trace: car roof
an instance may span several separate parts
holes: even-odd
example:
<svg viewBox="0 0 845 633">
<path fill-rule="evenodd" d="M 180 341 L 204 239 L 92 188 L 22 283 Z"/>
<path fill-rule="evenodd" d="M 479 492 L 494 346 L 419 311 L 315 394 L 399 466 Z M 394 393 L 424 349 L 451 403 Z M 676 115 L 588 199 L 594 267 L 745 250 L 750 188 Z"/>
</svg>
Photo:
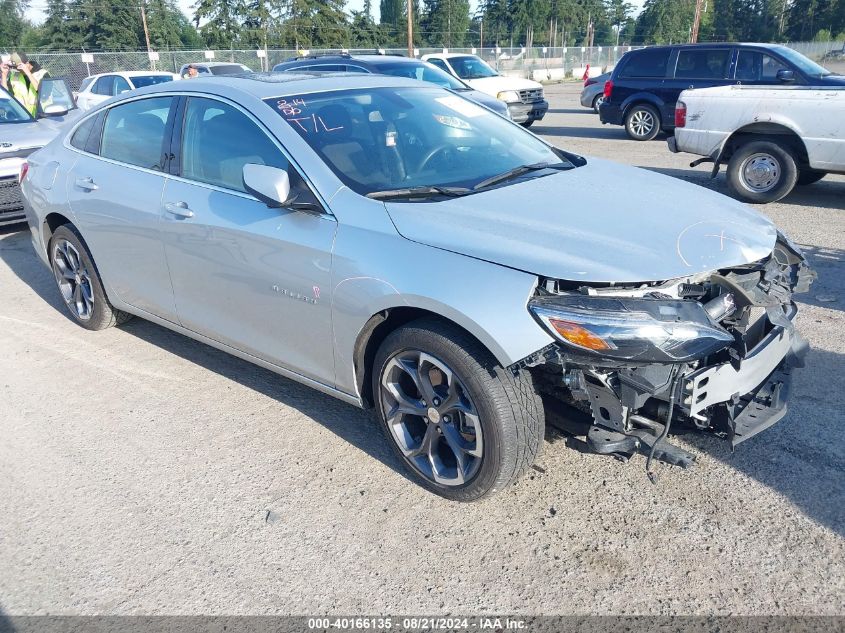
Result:
<svg viewBox="0 0 845 633">
<path fill-rule="evenodd" d="M 461 57 L 479 57 L 470 53 L 434 53 L 424 56 L 429 57 L 443 58 L 447 59 Z"/>
<path fill-rule="evenodd" d="M 323 62 L 332 63 L 347 61 L 355 61 L 363 63 L 375 65 L 386 62 L 409 63 L 423 63 L 423 60 L 418 58 L 412 58 L 402 55 L 394 54 L 328 54 L 330 55 L 304 56 L 286 60 L 275 65 L 295 64 L 302 65 L 314 64 Z"/>
<path fill-rule="evenodd" d="M 785 48 L 782 44 L 765 43 L 743 42 L 709 42 L 705 43 L 696 43 L 661 45 L 648 46 L 643 48 L 631 50 L 631 53 L 648 50 L 668 49 L 705 48 L 715 48 L 732 47 L 755 48 L 780 49 Z"/>
<path fill-rule="evenodd" d="M 348 73 L 315 73 L 286 71 L 280 72 L 246 73 L 242 74 L 217 76 L 213 78 L 195 78 L 188 82 L 179 82 L 177 87 L 171 83 L 159 84 L 134 91 L 132 95 L 149 94 L 174 91 L 207 93 L 222 96 L 233 96 L 237 93 L 261 99 L 276 97 L 293 96 L 305 93 L 329 92 L 365 88 L 388 87 L 420 87 L 420 82 L 412 79 L 374 74 Z"/>
<path fill-rule="evenodd" d="M 85 78 L 86 79 L 90 78 L 93 79 L 105 76 L 121 76 L 125 77 L 148 76 L 172 76 L 176 74 L 168 71 L 111 71 L 109 72 L 97 73 Z"/>
</svg>

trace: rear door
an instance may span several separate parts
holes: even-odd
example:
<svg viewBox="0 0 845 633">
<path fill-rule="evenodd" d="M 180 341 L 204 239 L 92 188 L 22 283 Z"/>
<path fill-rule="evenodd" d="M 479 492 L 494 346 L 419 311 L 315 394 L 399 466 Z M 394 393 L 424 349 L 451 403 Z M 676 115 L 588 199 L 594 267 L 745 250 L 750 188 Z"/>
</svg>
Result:
<svg viewBox="0 0 845 633">
<path fill-rule="evenodd" d="M 205 97 L 188 97 L 178 120 L 184 121 L 181 132 L 179 168 L 167 183 L 163 198 L 162 229 L 180 322 L 186 328 L 264 360 L 329 385 L 334 385 L 334 366 L 331 330 L 331 251 L 336 228 L 335 218 L 327 214 L 270 208 L 245 191 L 242 174 L 245 163 L 262 164 L 288 170 L 292 188 L 308 186 L 268 131 L 249 113 L 231 102 Z"/>
<path fill-rule="evenodd" d="M 672 50 L 672 48 L 649 48 L 630 53 L 626 62 L 619 73 L 619 81 L 615 82 L 611 98 L 613 102 L 620 105 L 627 99 L 639 93 L 650 93 L 660 100 Z"/>
<path fill-rule="evenodd" d="M 712 87 L 732 83 L 731 74 L 734 48 L 728 46 L 697 46 L 679 48 L 673 59 L 674 72 L 665 80 L 662 92 L 663 106 L 663 119 L 671 126 L 674 120 L 674 111 L 677 100 L 682 91 L 688 89 Z"/>
<path fill-rule="evenodd" d="M 106 284 L 122 301 L 156 316 L 172 321 L 176 320 L 172 290 L 159 231 L 161 201 L 168 158 L 170 131 L 173 123 L 175 96 L 155 96 L 117 104 L 98 115 L 95 126 L 84 143 L 80 140 L 74 144 L 79 157 L 68 174 L 67 189 L 70 206 L 85 230 L 85 238 Z"/>
</svg>

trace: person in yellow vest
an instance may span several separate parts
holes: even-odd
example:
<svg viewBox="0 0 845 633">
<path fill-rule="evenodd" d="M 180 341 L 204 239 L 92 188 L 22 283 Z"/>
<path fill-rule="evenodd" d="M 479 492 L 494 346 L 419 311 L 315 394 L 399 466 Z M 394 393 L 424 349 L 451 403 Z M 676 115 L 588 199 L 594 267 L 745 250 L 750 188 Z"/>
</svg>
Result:
<svg viewBox="0 0 845 633">
<path fill-rule="evenodd" d="M 1 64 L 0 69 L 0 85 L 11 93 L 34 117 L 37 112 L 38 88 L 41 81 L 48 73 L 37 62 L 29 60 L 25 54 L 13 53 L 10 58 L 10 64 Z"/>
</svg>

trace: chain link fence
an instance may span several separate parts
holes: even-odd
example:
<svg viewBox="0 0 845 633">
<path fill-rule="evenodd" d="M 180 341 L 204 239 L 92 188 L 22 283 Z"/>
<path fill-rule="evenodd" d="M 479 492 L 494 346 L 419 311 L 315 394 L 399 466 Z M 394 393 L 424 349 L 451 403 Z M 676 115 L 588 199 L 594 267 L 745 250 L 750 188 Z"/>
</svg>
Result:
<svg viewBox="0 0 845 633">
<path fill-rule="evenodd" d="M 267 55 L 260 58 L 257 50 L 215 50 L 211 58 L 202 50 L 159 51 L 158 60 L 152 61 L 146 51 L 126 52 L 99 52 L 87 54 L 84 59 L 81 53 L 29 53 L 30 58 L 37 60 L 53 76 L 63 76 L 68 78 L 72 88 L 76 90 L 84 78 L 93 74 L 118 71 L 164 71 L 178 73 L 184 64 L 210 61 L 242 64 L 255 71 L 271 70 L 274 65 L 304 53 L 314 54 L 348 53 L 353 55 L 376 53 L 406 55 L 408 50 L 402 48 L 381 49 L 326 49 L 303 51 L 275 49 L 260 52 Z M 458 48 L 418 48 L 414 50 L 416 56 L 442 52 L 472 54 L 478 55 L 503 74 L 526 77 L 539 81 L 559 81 L 568 78 L 581 79 L 587 71 L 592 76 L 611 70 L 622 55 L 636 47 L 620 46 L 592 47 L 539 47 L 527 48 L 511 47 Z M 836 52 L 845 50 L 845 42 L 800 42 L 787 45 L 815 60 L 830 61 L 837 67 Z"/>
</svg>

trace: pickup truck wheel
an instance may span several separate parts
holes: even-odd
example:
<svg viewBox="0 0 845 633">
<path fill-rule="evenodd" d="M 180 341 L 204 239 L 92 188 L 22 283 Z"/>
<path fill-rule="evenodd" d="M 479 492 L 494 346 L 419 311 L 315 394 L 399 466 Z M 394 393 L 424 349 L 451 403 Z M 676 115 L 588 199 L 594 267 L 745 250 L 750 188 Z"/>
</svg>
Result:
<svg viewBox="0 0 845 633">
<path fill-rule="evenodd" d="M 76 323 L 89 330 L 101 330 L 129 320 L 132 315 L 113 308 L 107 300 L 102 284 L 90 253 L 82 237 L 72 225 L 66 224 L 57 228 L 51 238 L 49 245 L 50 262 L 59 291 L 71 316 Z"/>
<path fill-rule="evenodd" d="M 530 128 L 534 122 L 536 120 L 528 120 L 519 124 L 525 128 Z"/>
<path fill-rule="evenodd" d="M 521 476 L 532 464 L 540 448 L 544 430 L 544 415 L 541 401 L 527 372 L 513 373 L 503 368 L 483 346 L 459 328 L 435 319 L 422 319 L 408 324 L 389 334 L 377 352 L 372 371 L 377 414 L 386 437 L 399 458 L 425 488 L 450 500 L 473 501 L 500 490 Z"/>
<path fill-rule="evenodd" d="M 733 195 L 751 203 L 766 203 L 779 200 L 787 195 L 795 186 L 798 176 L 798 171 L 795 159 L 790 151 L 777 143 L 769 141 L 752 141 L 743 145 L 734 152 L 728 164 L 727 171 L 728 186 Z"/>
<path fill-rule="evenodd" d="M 827 174 L 827 172 L 810 169 L 802 169 L 799 173 L 796 185 L 803 186 L 812 184 L 824 178 Z"/>
<path fill-rule="evenodd" d="M 646 104 L 639 104 L 632 107 L 625 116 L 625 127 L 628 135 L 631 139 L 639 141 L 647 141 L 652 140 L 659 134 L 661 127 L 660 116 L 657 110 L 653 106 Z"/>
</svg>

